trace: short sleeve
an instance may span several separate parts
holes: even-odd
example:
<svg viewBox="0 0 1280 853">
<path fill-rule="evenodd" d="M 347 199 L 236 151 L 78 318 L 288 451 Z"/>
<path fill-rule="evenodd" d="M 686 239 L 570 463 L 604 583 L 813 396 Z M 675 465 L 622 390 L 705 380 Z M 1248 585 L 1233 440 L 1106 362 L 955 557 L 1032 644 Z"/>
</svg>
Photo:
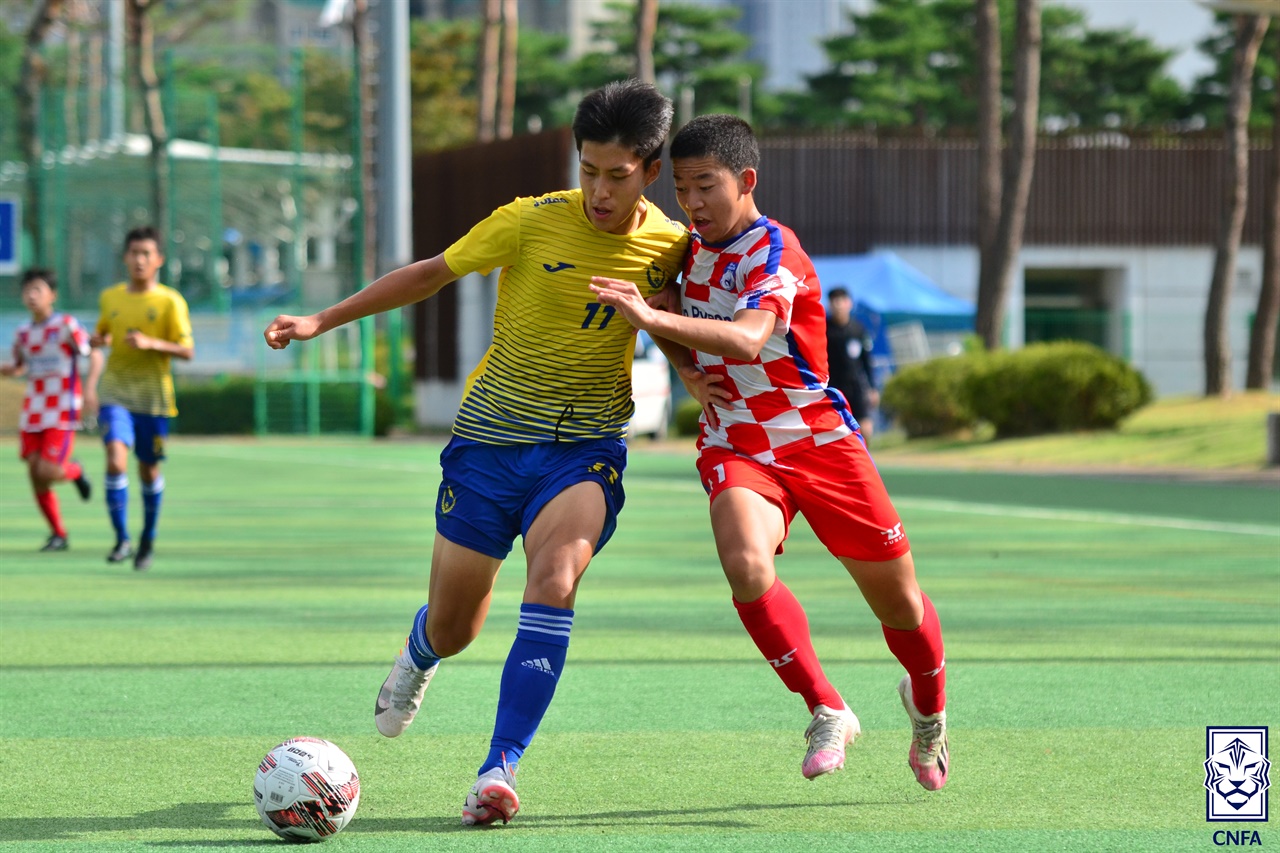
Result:
<svg viewBox="0 0 1280 853">
<path fill-rule="evenodd" d="M 74 317 L 66 315 L 65 324 L 66 338 L 66 345 L 71 352 L 81 356 L 88 356 L 91 350 L 88 333 Z"/>
<path fill-rule="evenodd" d="M 194 347 L 194 342 L 188 306 L 184 298 L 175 292 L 173 299 L 167 338 L 174 343 L 184 347 Z"/>
<path fill-rule="evenodd" d="M 477 271 L 486 274 L 496 268 L 512 266 L 519 259 L 520 217 L 520 201 L 516 200 L 497 209 L 485 219 L 478 223 L 462 238 L 445 250 L 444 258 L 451 271 L 460 276 Z"/>
</svg>

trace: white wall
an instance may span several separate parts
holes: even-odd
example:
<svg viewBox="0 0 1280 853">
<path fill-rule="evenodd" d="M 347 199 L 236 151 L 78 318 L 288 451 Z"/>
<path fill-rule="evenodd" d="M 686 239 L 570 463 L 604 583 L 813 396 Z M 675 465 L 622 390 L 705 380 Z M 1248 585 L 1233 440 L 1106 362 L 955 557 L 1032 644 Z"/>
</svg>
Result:
<svg viewBox="0 0 1280 853">
<path fill-rule="evenodd" d="M 1213 247 L 1059 247 L 1026 245 L 1017 260 L 1007 313 L 1010 345 L 1019 346 L 1024 339 L 1023 318 L 1024 270 L 1028 268 L 1082 268 L 1107 270 L 1104 279 L 1129 321 L 1126 339 L 1117 354 L 1125 354 L 1150 379 L 1160 396 L 1203 393 L 1203 321 L 1214 258 Z M 978 254 L 975 247 L 884 246 L 876 248 L 892 250 L 927 275 L 948 293 L 971 300 L 977 297 Z M 1243 388 L 1247 360 L 1249 316 L 1256 308 L 1261 279 L 1262 253 L 1258 246 L 1242 247 L 1228 317 L 1228 331 L 1232 350 L 1232 387 Z"/>
</svg>

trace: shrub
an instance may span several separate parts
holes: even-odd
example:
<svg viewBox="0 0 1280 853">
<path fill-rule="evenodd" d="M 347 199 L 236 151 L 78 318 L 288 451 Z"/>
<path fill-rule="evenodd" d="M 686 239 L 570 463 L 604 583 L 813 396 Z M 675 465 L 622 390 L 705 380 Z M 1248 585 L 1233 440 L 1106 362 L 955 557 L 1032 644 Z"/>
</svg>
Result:
<svg viewBox="0 0 1280 853">
<path fill-rule="evenodd" d="M 179 414 L 173 421 L 173 432 L 180 434 L 231 435 L 253 434 L 256 430 L 254 397 L 256 381 L 253 377 L 236 376 L 211 380 L 181 381 L 176 390 Z M 321 386 L 321 412 L 355 412 L 359 405 L 359 388 L 353 384 L 330 384 Z M 393 425 L 396 413 L 388 394 L 380 389 L 375 392 L 374 436 L 386 436 Z M 266 388 L 268 395 L 291 395 L 298 386 L 268 381 Z M 354 416 L 342 420 L 356 421 Z"/>
<path fill-rule="evenodd" d="M 1031 345 L 1017 351 L 990 354 L 965 382 L 966 397 L 978 417 L 993 424 L 998 438 L 1078 430 L 1114 428 L 1121 420 L 1154 399 L 1151 386 L 1142 374 L 1126 362 L 1090 344 L 1079 342 L 1055 342 Z"/>
<path fill-rule="evenodd" d="M 674 415 L 674 427 L 677 435 L 685 436 L 689 435 L 696 436 L 700 432 L 699 422 L 702 412 L 702 406 L 693 398 L 684 398 L 677 404 Z"/>
<path fill-rule="evenodd" d="M 966 380 L 987 356 L 980 353 L 967 353 L 960 356 L 938 358 L 904 368 L 891 377 L 883 389 L 882 402 L 886 412 L 894 416 L 909 438 L 945 435 L 976 425 L 977 418 L 968 401 L 966 390 Z"/>
<path fill-rule="evenodd" d="M 179 414 L 172 422 L 173 432 L 181 434 L 252 434 L 254 430 L 254 379 L 250 377 L 230 377 L 230 378 L 201 381 L 179 381 L 176 392 Z"/>
</svg>

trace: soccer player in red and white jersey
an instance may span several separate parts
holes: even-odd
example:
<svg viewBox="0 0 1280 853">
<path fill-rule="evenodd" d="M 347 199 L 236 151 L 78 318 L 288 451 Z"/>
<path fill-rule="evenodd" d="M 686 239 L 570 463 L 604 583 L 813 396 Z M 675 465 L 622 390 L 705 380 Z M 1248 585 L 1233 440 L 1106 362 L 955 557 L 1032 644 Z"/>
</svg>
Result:
<svg viewBox="0 0 1280 853">
<path fill-rule="evenodd" d="M 37 504 L 50 525 L 51 535 L 40 551 L 63 551 L 68 549 L 68 535 L 61 516 L 58 498 L 50 486 L 62 480 L 73 481 L 83 500 L 89 500 L 91 487 L 81 465 L 70 457 L 74 441 L 74 431 L 81 426 L 82 394 L 78 357 L 101 358 L 90 347 L 88 334 L 73 316 L 54 311 L 56 296 L 56 280 L 50 271 L 32 268 L 21 276 L 21 299 L 31 314 L 31 320 L 22 324 L 16 332 L 13 348 L 13 363 L 0 366 L 0 374 L 7 376 L 27 376 L 27 389 L 22 408 L 20 457 L 28 463 L 30 479 Z"/>
<path fill-rule="evenodd" d="M 889 648 L 907 670 L 897 689 L 914 727 L 908 761 L 922 787 L 939 790 L 948 778 L 944 654 L 939 617 L 917 583 L 908 540 L 843 395 L 828 385 L 824 311 L 814 267 L 791 230 L 759 213 L 755 201 L 759 149 L 749 124 L 731 115 L 709 115 L 697 118 L 680 130 L 670 144 L 676 195 L 695 232 L 684 272 L 679 316 L 648 306 L 633 283 L 604 278 L 592 279 L 598 300 L 619 310 L 632 325 L 663 341 L 694 395 L 704 405 L 698 469 L 711 501 L 711 521 L 720 559 L 744 627 L 787 687 L 803 697 L 812 715 L 802 773 L 808 779 L 843 768 L 846 747 L 861 732 L 857 718 L 825 675 L 812 645 L 805 610 L 777 575 L 774 563 L 796 512 L 803 514 L 821 541 L 846 568 L 882 626 Z"/>
</svg>

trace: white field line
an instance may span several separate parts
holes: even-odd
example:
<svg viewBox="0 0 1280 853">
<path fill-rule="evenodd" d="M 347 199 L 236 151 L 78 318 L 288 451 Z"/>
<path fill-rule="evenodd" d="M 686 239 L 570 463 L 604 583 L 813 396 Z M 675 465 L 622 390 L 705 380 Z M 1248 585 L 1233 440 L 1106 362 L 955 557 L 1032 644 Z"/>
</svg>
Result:
<svg viewBox="0 0 1280 853">
<path fill-rule="evenodd" d="M 946 513 L 1034 519 L 1095 524 L 1163 528 L 1224 534 L 1273 537 L 1280 538 L 1280 526 L 1274 526 L 1083 510 L 1044 508 L 926 498 L 899 497 L 892 500 L 897 507 Z M 374 463 L 359 459 L 338 457 L 329 454 L 311 453 L 305 463 L 309 465 L 327 465 L 366 470 L 391 471 L 409 474 L 437 474 L 440 468 L 433 455 L 431 462 L 422 464 Z M 298 464 L 299 460 L 285 459 L 261 451 L 205 447 L 188 444 L 181 449 L 184 454 L 286 464 Z M 633 490 L 642 490 L 705 494 L 699 483 L 659 483 L 635 477 L 629 484 Z"/>
<path fill-rule="evenodd" d="M 966 502 L 932 498 L 894 497 L 893 502 L 896 507 L 946 513 L 1035 519 L 1070 522 L 1163 528 L 1242 535 L 1280 537 L 1280 526 L 1260 525 L 1082 510 L 1028 507 L 1011 505 Z M 670 484 L 656 485 L 645 482 L 644 489 L 675 492 L 706 493 L 699 485 Z"/>
</svg>

